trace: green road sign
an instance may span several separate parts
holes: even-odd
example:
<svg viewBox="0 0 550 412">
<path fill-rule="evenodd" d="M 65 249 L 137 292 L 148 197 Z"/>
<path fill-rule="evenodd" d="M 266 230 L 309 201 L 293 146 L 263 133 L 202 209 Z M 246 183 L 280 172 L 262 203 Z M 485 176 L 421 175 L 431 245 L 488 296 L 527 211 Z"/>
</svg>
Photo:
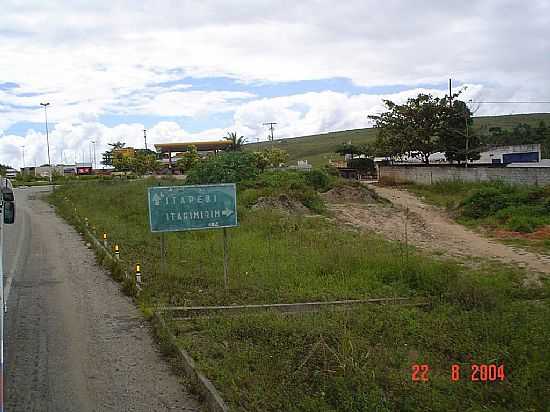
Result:
<svg viewBox="0 0 550 412">
<path fill-rule="evenodd" d="M 159 187 L 150 187 L 148 193 L 150 227 L 152 232 L 180 231 L 232 227 L 237 226 L 236 187 L 234 183 L 227 184 Z"/>
</svg>

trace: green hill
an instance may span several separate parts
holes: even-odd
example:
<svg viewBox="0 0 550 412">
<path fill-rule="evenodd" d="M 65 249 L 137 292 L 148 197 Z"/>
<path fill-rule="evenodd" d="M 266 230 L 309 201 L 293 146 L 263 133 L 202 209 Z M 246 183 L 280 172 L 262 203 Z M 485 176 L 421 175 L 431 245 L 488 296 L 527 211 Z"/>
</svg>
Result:
<svg viewBox="0 0 550 412">
<path fill-rule="evenodd" d="M 289 153 L 289 163 L 293 164 L 300 160 L 306 160 L 314 166 L 319 166 L 327 163 L 329 159 L 338 159 L 341 157 L 333 152 L 341 143 L 350 142 L 357 144 L 363 144 L 373 140 L 376 135 L 376 131 L 371 128 L 365 128 L 325 133 L 321 134 L 281 139 L 273 142 L 274 147 L 281 148 Z M 479 128 L 501 127 L 507 129 L 511 128 L 517 124 L 522 123 L 526 123 L 536 127 L 542 119 L 548 124 L 550 124 L 550 113 L 536 113 L 534 114 L 521 114 L 497 116 L 488 116 L 476 117 L 474 120 L 474 127 Z M 252 143 L 245 146 L 247 150 L 260 150 L 271 146 L 271 142 L 263 142 L 261 143 Z"/>
<path fill-rule="evenodd" d="M 373 140 L 376 135 L 376 131 L 370 127 L 363 129 L 358 129 L 342 131 L 306 136 L 281 139 L 273 142 L 274 147 L 280 148 L 289 152 L 289 163 L 295 163 L 299 160 L 307 160 L 316 167 L 327 163 L 329 159 L 338 159 L 340 156 L 334 152 L 340 144 L 350 141 L 354 143 L 366 143 Z M 270 142 L 248 144 L 245 146 L 247 150 L 260 150 L 271 146 Z"/>
</svg>

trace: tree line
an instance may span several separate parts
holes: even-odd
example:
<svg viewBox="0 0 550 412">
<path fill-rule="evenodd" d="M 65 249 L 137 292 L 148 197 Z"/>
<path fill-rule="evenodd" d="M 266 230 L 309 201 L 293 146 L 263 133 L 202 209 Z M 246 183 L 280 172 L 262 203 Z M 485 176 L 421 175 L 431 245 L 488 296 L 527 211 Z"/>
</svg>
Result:
<svg viewBox="0 0 550 412">
<path fill-rule="evenodd" d="M 157 172 L 166 167 L 158 158 L 157 153 L 146 149 L 135 149 L 132 155 L 123 153 L 127 146 L 121 141 L 109 144 L 110 148 L 102 154 L 103 159 L 101 164 L 114 167 L 116 171 L 129 172 L 139 175 Z M 227 151 L 237 154 L 231 157 L 220 155 L 224 158 L 217 161 L 212 161 L 207 164 L 221 167 L 227 159 L 232 159 L 246 165 L 262 171 L 269 167 L 277 167 L 288 160 L 288 152 L 277 148 L 270 148 L 259 151 L 243 154 L 242 149 L 247 140 L 242 136 L 238 136 L 236 132 L 230 132 L 224 139 L 230 142 Z M 205 156 L 199 154 L 197 147 L 193 145 L 189 145 L 188 149 L 182 153 L 172 165 L 173 170 L 183 174 L 199 167 Z"/>
<path fill-rule="evenodd" d="M 410 98 L 403 104 L 397 104 L 389 100 L 384 100 L 387 111 L 381 114 L 368 116 L 374 123 L 374 128 L 377 133 L 376 139 L 372 142 L 361 145 L 346 143 L 337 147 L 336 152 L 342 155 L 350 155 L 351 159 L 358 157 L 388 157 L 394 159 L 416 158 L 427 164 L 431 155 L 440 152 L 444 153 L 447 161 L 461 163 L 479 159 L 481 151 L 494 146 L 541 143 L 542 147 L 542 158 L 550 158 L 550 128 L 542 120 L 536 128 L 522 122 L 509 130 L 500 127 L 482 128 L 474 128 L 473 113 L 465 102 L 459 99 L 460 92 L 449 97 L 435 97 L 430 94 L 420 94 L 416 97 Z"/>
</svg>

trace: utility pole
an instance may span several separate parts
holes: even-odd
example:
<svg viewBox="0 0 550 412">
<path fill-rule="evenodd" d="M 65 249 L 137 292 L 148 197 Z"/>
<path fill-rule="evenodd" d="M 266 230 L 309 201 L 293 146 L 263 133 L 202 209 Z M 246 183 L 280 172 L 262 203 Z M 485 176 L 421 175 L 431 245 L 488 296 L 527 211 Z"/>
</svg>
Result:
<svg viewBox="0 0 550 412">
<path fill-rule="evenodd" d="M 269 127 L 271 133 L 270 138 L 271 143 L 273 148 L 274 134 L 274 127 L 272 127 L 278 123 L 274 122 L 267 122 L 262 125 L 266 126 L 270 126 Z"/>
<path fill-rule="evenodd" d="M 452 104 L 452 80 L 453 79 L 449 78 L 449 105 L 451 108 Z"/>
<path fill-rule="evenodd" d="M 147 142 L 146 129 L 143 130 L 144 136 L 144 140 L 145 150 L 147 150 Z"/>
<path fill-rule="evenodd" d="M 24 171 L 25 165 L 25 146 L 21 146 L 22 152 L 22 167 Z"/>
<path fill-rule="evenodd" d="M 466 107 L 466 110 L 464 114 L 465 122 L 465 127 L 466 147 L 465 164 L 465 168 L 468 168 L 468 164 L 469 146 L 469 133 L 468 120 L 468 116 L 469 108 L 467 103 L 465 103 Z"/>
<path fill-rule="evenodd" d="M 40 105 L 44 107 L 45 113 L 45 125 L 46 129 L 47 147 L 48 160 L 49 170 L 49 179 L 50 185 L 52 182 L 52 170 L 50 157 L 49 136 L 48 126 L 47 115 L 47 106 L 51 105 L 50 104 L 49 102 L 44 102 L 46 103 L 40 103 Z"/>
</svg>

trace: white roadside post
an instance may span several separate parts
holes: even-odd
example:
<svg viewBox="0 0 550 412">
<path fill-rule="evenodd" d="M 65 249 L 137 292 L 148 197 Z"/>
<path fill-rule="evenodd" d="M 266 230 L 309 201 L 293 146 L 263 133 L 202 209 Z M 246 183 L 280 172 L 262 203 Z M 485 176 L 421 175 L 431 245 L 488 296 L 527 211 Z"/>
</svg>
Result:
<svg viewBox="0 0 550 412">
<path fill-rule="evenodd" d="M 141 281 L 142 283 L 141 274 L 141 268 L 140 264 L 136 264 L 135 274 L 135 278 L 136 286 L 137 287 L 140 292 L 141 290 Z"/>
</svg>

